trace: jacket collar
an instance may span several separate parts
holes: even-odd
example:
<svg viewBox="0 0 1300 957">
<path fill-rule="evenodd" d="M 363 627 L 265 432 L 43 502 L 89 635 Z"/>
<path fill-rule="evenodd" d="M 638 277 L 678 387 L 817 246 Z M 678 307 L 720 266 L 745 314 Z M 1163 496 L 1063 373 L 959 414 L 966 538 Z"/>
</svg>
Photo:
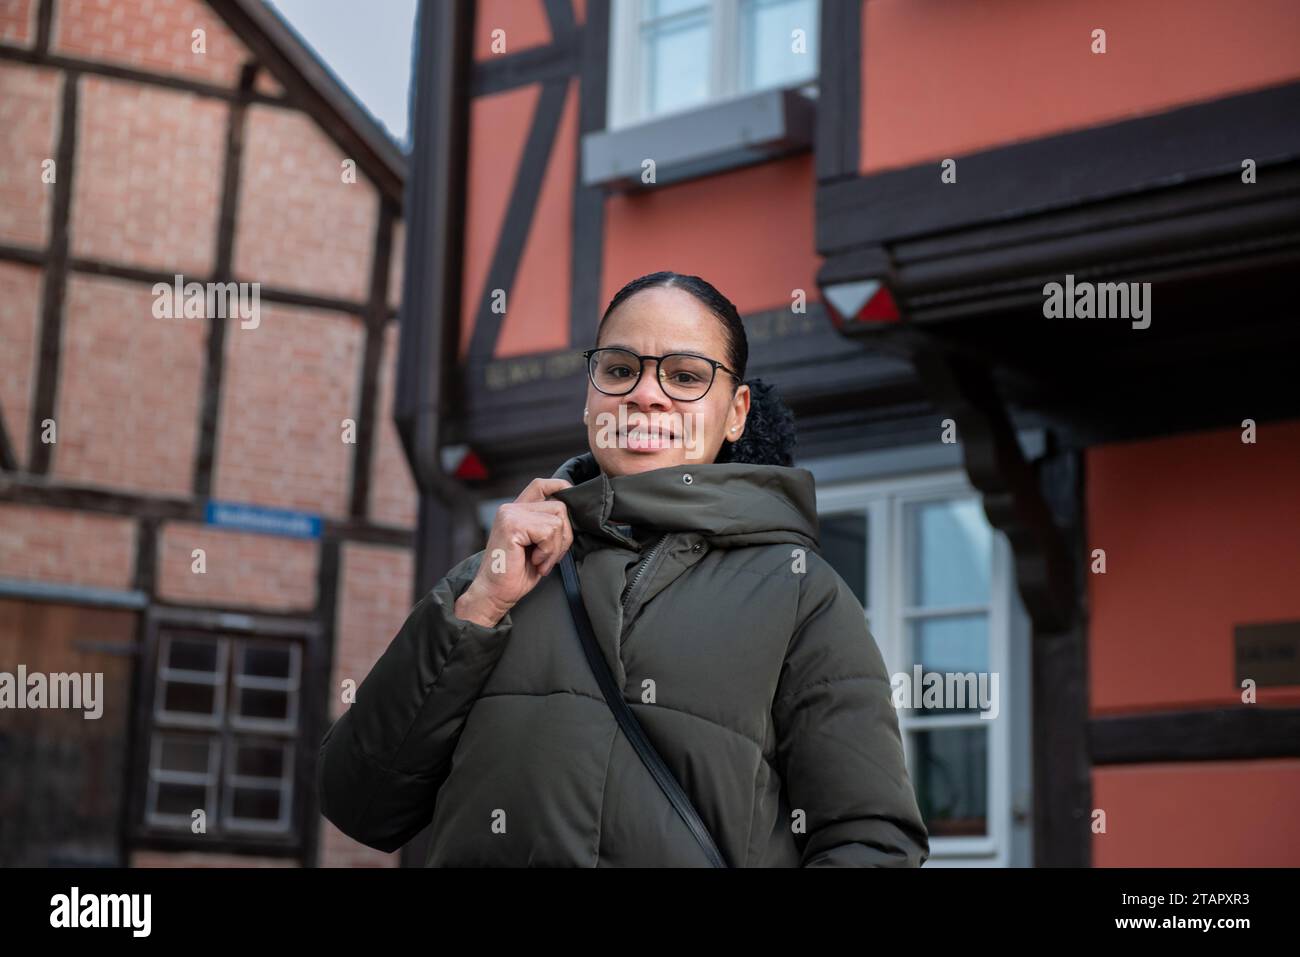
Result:
<svg viewBox="0 0 1300 957">
<path fill-rule="evenodd" d="M 727 464 L 687 464 L 611 478 L 600 471 L 590 451 L 568 460 L 553 476 L 573 483 L 550 497 L 566 504 L 575 530 L 639 550 L 637 541 L 624 533 L 619 526 L 699 534 L 713 545 L 725 547 L 789 542 L 817 549 L 818 533 L 814 479 L 808 470 L 771 465 Z"/>
</svg>

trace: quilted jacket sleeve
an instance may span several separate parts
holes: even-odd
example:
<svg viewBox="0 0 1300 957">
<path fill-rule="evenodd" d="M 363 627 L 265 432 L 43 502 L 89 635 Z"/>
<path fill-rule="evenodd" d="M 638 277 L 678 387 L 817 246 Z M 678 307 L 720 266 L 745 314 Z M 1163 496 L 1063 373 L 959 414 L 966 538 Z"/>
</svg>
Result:
<svg viewBox="0 0 1300 957">
<path fill-rule="evenodd" d="M 454 602 L 474 578 L 481 552 L 457 566 L 414 606 L 397 635 L 358 688 L 355 700 L 324 734 L 316 775 L 322 814 L 344 833 L 362 843 L 386 851 L 397 850 L 431 821 L 435 796 L 445 778 L 464 720 L 500 657 L 512 626 L 509 614 L 492 629 L 456 618 Z"/>
<path fill-rule="evenodd" d="M 862 607 L 840 577 L 818 557 L 810 554 L 807 573 L 802 575 L 798 623 L 787 653 L 772 711 L 777 734 L 777 766 L 781 770 L 790 807 L 805 812 L 806 834 L 796 834 L 802 853 L 801 866 L 876 867 L 920 867 L 929 857 L 928 838 L 905 763 L 897 717 L 891 698 L 891 686 L 879 648 L 867 628 Z"/>
</svg>

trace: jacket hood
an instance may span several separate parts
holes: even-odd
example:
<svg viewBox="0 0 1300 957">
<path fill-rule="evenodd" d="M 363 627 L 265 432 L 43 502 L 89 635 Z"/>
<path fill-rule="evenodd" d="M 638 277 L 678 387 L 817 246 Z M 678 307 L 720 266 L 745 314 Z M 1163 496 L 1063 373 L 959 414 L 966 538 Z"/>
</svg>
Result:
<svg viewBox="0 0 1300 957">
<path fill-rule="evenodd" d="M 813 474 L 804 469 L 770 465 L 735 464 L 687 464 L 610 478 L 601 471 L 589 451 L 567 461 L 553 475 L 573 485 L 549 496 L 566 504 L 575 530 L 639 549 L 639 544 L 618 526 L 700 534 L 714 546 L 729 547 L 778 543 L 792 543 L 817 549 L 818 528 Z"/>
</svg>

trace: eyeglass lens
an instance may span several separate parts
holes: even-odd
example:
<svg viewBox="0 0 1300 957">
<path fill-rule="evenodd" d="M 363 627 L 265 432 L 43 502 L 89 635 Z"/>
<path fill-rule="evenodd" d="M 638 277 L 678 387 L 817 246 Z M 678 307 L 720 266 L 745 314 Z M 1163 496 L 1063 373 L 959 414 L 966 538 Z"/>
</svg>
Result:
<svg viewBox="0 0 1300 957">
<path fill-rule="evenodd" d="M 657 363 L 662 389 L 671 398 L 686 401 L 701 398 L 711 386 L 714 375 L 714 365 L 700 357 L 683 354 L 670 354 Z M 590 362 L 591 379 L 598 390 L 606 394 L 621 395 L 631 392 L 638 382 L 641 363 L 636 354 L 620 349 L 601 349 L 592 354 Z"/>
</svg>

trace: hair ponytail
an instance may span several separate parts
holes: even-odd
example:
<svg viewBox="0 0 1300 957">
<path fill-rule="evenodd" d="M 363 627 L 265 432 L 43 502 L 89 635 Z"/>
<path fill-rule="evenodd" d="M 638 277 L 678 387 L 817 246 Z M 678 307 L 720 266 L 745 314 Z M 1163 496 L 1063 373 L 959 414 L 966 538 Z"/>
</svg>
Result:
<svg viewBox="0 0 1300 957">
<path fill-rule="evenodd" d="M 781 398 L 775 387 L 756 379 L 745 383 L 750 387 L 751 397 L 750 411 L 741 437 L 735 443 L 724 441 L 715 461 L 721 463 L 793 466 L 796 441 L 796 433 L 793 413 Z"/>
</svg>

